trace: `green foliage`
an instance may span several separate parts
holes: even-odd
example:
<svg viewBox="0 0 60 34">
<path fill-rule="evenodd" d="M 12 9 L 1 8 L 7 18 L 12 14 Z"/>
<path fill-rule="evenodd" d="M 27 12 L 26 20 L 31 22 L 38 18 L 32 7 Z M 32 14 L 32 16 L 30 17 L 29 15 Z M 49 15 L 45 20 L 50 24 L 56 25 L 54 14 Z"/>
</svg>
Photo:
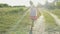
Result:
<svg viewBox="0 0 60 34">
<path fill-rule="evenodd" d="M 57 2 L 57 6 L 56 4 L 57 8 L 60 8 L 60 2 Z"/>
<path fill-rule="evenodd" d="M 24 6 L 11 6 L 7 4 L 0 4 L 0 7 L 26 7 Z"/>
<path fill-rule="evenodd" d="M 8 7 L 10 5 L 6 4 L 0 4 L 0 7 Z"/>
<path fill-rule="evenodd" d="M 26 7 L 24 6 L 12 6 L 15 7 Z"/>
</svg>

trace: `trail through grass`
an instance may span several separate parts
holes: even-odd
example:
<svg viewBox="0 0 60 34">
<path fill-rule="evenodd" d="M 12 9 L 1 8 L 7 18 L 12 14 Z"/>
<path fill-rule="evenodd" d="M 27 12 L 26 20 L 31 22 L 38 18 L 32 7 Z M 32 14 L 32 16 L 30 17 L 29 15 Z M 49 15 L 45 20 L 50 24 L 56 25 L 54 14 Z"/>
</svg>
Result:
<svg viewBox="0 0 60 34">
<path fill-rule="evenodd" d="M 57 16 L 52 13 L 48 12 L 54 19 L 56 23 L 56 24 L 60 26 L 60 19 L 57 17 L 59 16 Z"/>
</svg>

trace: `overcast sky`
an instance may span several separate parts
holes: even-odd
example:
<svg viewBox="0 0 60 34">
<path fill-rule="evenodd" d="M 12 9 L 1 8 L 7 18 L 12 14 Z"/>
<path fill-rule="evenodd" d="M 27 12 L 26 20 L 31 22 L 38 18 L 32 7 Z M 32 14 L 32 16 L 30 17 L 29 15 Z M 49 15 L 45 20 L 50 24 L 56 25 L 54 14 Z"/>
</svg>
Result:
<svg viewBox="0 0 60 34">
<path fill-rule="evenodd" d="M 16 5 L 23 5 L 30 6 L 29 2 L 30 0 L 0 0 L 0 3 L 6 3 L 13 6 Z M 45 4 L 46 0 L 31 0 L 34 4 L 35 5 L 37 5 L 38 2 L 42 4 L 43 6 Z M 50 0 L 50 1 L 51 1 L 52 0 Z"/>
</svg>

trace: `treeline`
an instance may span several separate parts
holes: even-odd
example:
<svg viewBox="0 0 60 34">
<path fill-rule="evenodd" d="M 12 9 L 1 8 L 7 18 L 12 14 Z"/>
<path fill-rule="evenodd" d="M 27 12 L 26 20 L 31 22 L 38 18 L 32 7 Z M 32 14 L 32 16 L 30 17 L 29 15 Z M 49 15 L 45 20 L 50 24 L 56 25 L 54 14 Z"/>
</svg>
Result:
<svg viewBox="0 0 60 34">
<path fill-rule="evenodd" d="M 56 9 L 60 9 L 60 2 L 53 3 L 49 3 L 47 2 L 44 6 L 45 8 L 50 9 L 52 10 L 58 8 Z"/>
<path fill-rule="evenodd" d="M 0 4 L 0 7 L 12 7 L 7 4 Z"/>
<path fill-rule="evenodd" d="M 6 4 L 0 4 L 0 7 L 26 7 L 24 6 L 13 6 Z"/>
</svg>

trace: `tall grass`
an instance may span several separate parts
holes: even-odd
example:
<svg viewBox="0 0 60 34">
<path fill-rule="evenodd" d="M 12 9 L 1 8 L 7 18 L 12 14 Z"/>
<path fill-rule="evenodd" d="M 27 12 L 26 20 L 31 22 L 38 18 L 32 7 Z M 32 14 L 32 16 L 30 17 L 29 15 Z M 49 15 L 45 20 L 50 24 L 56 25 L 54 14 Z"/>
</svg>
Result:
<svg viewBox="0 0 60 34">
<path fill-rule="evenodd" d="M 60 9 L 54 9 L 56 10 L 52 10 L 51 12 L 56 15 L 60 18 Z"/>
<path fill-rule="evenodd" d="M 0 8 L 0 34 L 4 33 L 4 34 L 7 33 L 7 31 L 9 31 L 9 29 L 11 29 L 13 25 L 14 26 L 19 18 L 20 19 L 24 13 L 27 8 L 22 8 L 22 7 L 21 8 L 20 7 L 17 8 L 17 7 L 16 8 L 14 7 L 14 8 L 6 8 L 6 7 L 5 8 Z M 25 16 L 24 20 L 20 23 L 19 27 L 16 30 L 19 30 L 20 29 L 22 31 L 22 30 L 24 27 L 27 27 L 27 24 L 29 24 L 27 21 L 28 21 L 28 18 Z M 16 33 L 13 31 L 14 33 Z M 19 31 L 20 33 L 22 33 Z M 23 26 L 25 26 L 23 27 Z M 22 9 L 21 9 L 22 8 Z"/>
<path fill-rule="evenodd" d="M 51 15 L 46 12 L 43 13 L 45 17 L 46 29 L 46 31 L 53 31 L 57 26 L 57 25 L 54 19 Z M 56 30 L 57 30 L 57 29 L 56 28 Z"/>
</svg>

